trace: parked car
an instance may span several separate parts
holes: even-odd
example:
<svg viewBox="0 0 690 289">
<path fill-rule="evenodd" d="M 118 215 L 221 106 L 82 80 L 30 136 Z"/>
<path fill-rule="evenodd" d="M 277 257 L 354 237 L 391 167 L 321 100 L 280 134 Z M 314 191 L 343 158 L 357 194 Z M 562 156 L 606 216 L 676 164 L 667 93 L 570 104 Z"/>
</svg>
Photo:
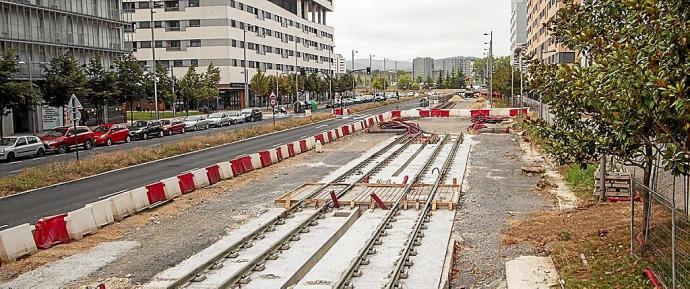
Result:
<svg viewBox="0 0 690 289">
<path fill-rule="evenodd" d="M 221 112 L 217 112 L 219 113 L 214 113 L 209 116 L 208 120 L 209 126 L 214 127 L 220 127 L 228 125 L 230 125 L 230 117 L 226 114 L 228 113 Z"/>
<path fill-rule="evenodd" d="M 42 157 L 45 153 L 45 149 L 43 144 L 39 138 L 34 136 L 19 136 L 15 137 L 6 137 L 0 138 L 0 161 L 7 161 L 11 162 L 18 158 L 31 156 Z"/>
<path fill-rule="evenodd" d="M 241 112 L 237 111 L 232 111 L 227 113 L 229 118 L 230 118 L 230 123 L 235 125 L 240 123 L 244 123 L 245 122 L 245 118 L 243 114 Z"/>
<path fill-rule="evenodd" d="M 386 96 L 384 94 L 380 93 L 376 93 L 375 96 L 375 101 L 384 101 L 386 100 Z"/>
<path fill-rule="evenodd" d="M 185 130 L 188 131 L 193 131 L 204 130 L 209 128 L 209 124 L 207 120 L 204 116 L 189 116 L 183 119 L 183 121 L 185 126 Z"/>
<path fill-rule="evenodd" d="M 94 145 L 105 145 L 109 146 L 115 143 L 123 142 L 128 143 L 132 140 L 129 134 L 129 129 L 123 124 L 102 124 L 97 127 L 93 130 L 94 134 Z"/>
<path fill-rule="evenodd" d="M 181 134 L 185 133 L 185 124 L 179 119 L 164 119 L 160 121 L 163 131 L 164 135 Z"/>
<path fill-rule="evenodd" d="M 412 97 L 416 96 L 415 92 L 409 92 L 405 95 L 408 97 Z"/>
<path fill-rule="evenodd" d="M 399 97 L 398 93 L 394 92 L 392 93 L 391 93 L 386 97 L 389 99 L 391 99 L 396 98 L 394 99 L 399 99 Z"/>
<path fill-rule="evenodd" d="M 87 126 L 78 126 L 76 130 L 72 127 L 59 127 L 45 131 L 45 134 L 40 138 L 44 145 L 46 151 L 54 151 L 62 154 L 67 152 L 71 149 L 80 147 L 81 145 L 84 149 L 89 150 L 93 147 L 94 141 L 94 134 Z"/>
<path fill-rule="evenodd" d="M 246 121 L 249 122 L 261 121 L 263 117 L 263 115 L 260 109 L 258 108 L 249 108 L 241 110 L 241 114 L 244 116 Z"/>
<path fill-rule="evenodd" d="M 330 108 L 339 107 L 340 105 L 340 99 L 336 98 L 328 100 L 326 104 L 326 108 Z"/>
<path fill-rule="evenodd" d="M 162 127 L 161 122 L 156 120 L 152 120 L 150 121 L 135 121 L 130 127 L 130 137 L 134 139 L 142 139 L 144 140 L 154 136 L 163 137 L 164 133 Z"/>
</svg>

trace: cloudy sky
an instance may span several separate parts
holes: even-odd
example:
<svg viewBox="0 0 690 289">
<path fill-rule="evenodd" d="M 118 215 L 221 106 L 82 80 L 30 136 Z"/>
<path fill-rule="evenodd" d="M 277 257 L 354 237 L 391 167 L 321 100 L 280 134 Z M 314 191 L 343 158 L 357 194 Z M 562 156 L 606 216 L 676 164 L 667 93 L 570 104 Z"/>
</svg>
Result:
<svg viewBox="0 0 690 289">
<path fill-rule="evenodd" d="M 342 54 L 349 60 L 353 49 L 360 52 L 355 58 L 368 58 L 369 54 L 374 54 L 378 58 L 385 58 L 397 60 L 410 60 L 415 57 L 426 56 L 437 58 L 453 56 L 482 56 L 484 44 L 489 38 L 481 35 L 493 29 L 494 37 L 494 55 L 507 55 L 509 50 L 510 14 L 510 0 L 334 0 L 334 13 L 329 14 L 329 25 L 335 27 L 335 38 L 336 52 Z"/>
</svg>

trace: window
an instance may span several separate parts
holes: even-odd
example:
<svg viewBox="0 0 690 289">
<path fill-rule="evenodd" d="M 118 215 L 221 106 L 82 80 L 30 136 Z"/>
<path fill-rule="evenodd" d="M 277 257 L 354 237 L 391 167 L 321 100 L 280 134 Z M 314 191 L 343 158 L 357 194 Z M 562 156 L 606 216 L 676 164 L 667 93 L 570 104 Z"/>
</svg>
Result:
<svg viewBox="0 0 690 289">
<path fill-rule="evenodd" d="M 236 59 L 232 59 L 231 64 L 233 67 L 237 67 L 238 65 L 238 60 Z"/>
<path fill-rule="evenodd" d="M 163 41 L 155 41 L 155 47 L 158 48 L 163 48 Z"/>
<path fill-rule="evenodd" d="M 199 62 L 198 59 L 192 59 L 191 61 L 190 59 L 190 64 L 193 66 L 199 66 Z"/>
<path fill-rule="evenodd" d="M 15 146 L 23 146 L 27 144 L 26 139 L 22 137 L 20 138 L 18 138 L 18 139 Z"/>
<path fill-rule="evenodd" d="M 143 42 L 139 42 L 139 48 L 151 48 L 151 42 L 149 41 L 141 41 Z"/>
<path fill-rule="evenodd" d="M 183 67 L 183 61 L 181 60 L 174 60 L 173 62 L 173 66 L 176 67 Z"/>
<path fill-rule="evenodd" d="M 154 27 L 157 28 L 162 28 L 163 26 L 162 22 L 160 21 L 154 21 Z"/>
<path fill-rule="evenodd" d="M 199 7 L 199 0 L 189 0 L 188 3 L 189 7 Z"/>
<path fill-rule="evenodd" d="M 38 139 L 35 137 L 27 137 L 29 145 L 30 144 L 34 144 L 38 143 Z"/>
<path fill-rule="evenodd" d="M 139 23 L 138 27 L 141 28 L 151 28 L 150 22 L 148 21 L 142 21 L 144 22 L 139 22 Z"/>
<path fill-rule="evenodd" d="M 233 47 L 237 47 L 237 42 L 234 38 L 232 41 L 231 39 L 231 46 Z"/>
<path fill-rule="evenodd" d="M 150 8 L 149 3 L 150 2 L 138 2 L 138 8 L 141 9 L 148 9 Z"/>
<path fill-rule="evenodd" d="M 193 47 L 201 47 L 201 40 L 197 39 L 193 39 L 195 40 L 190 40 L 190 46 Z"/>
<path fill-rule="evenodd" d="M 189 20 L 189 27 L 200 27 L 200 20 L 196 19 L 198 20 Z"/>
</svg>

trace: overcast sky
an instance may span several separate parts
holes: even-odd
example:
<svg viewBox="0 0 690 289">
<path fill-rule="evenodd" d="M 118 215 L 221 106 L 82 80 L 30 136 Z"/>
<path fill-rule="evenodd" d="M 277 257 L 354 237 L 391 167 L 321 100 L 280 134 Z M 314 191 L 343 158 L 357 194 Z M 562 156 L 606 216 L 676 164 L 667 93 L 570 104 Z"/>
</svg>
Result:
<svg viewBox="0 0 690 289">
<path fill-rule="evenodd" d="M 493 29 L 494 37 L 494 55 L 507 55 L 509 50 L 510 16 L 510 0 L 334 0 L 334 12 L 328 15 L 329 25 L 335 27 L 335 50 L 349 60 L 353 49 L 359 51 L 355 58 L 368 58 L 371 53 L 378 59 L 384 58 L 407 61 L 417 57 L 429 56 L 435 58 L 454 56 L 473 56 L 482 57 L 484 42 L 488 42 L 488 36 L 481 35 Z"/>
</svg>

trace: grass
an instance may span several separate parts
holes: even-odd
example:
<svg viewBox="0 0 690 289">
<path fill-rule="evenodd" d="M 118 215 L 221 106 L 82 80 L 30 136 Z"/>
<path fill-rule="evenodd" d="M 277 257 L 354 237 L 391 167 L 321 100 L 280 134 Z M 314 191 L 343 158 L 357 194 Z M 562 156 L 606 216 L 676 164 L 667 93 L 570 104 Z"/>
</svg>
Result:
<svg viewBox="0 0 690 289">
<path fill-rule="evenodd" d="M 597 166 L 595 165 L 587 165 L 584 169 L 578 165 L 567 165 L 561 167 L 559 170 L 564 176 L 566 183 L 576 194 L 579 198 L 587 200 L 596 198 L 593 194 L 594 186 L 594 176 Z"/>
<path fill-rule="evenodd" d="M 199 150 L 210 147 L 234 142 L 253 137 L 317 122 L 332 118 L 330 113 L 313 114 L 310 118 L 296 118 L 276 121 L 275 128 L 272 123 L 260 125 L 245 127 L 229 131 L 215 133 L 209 135 L 192 137 L 155 147 L 138 147 L 126 150 L 98 154 L 80 161 L 68 161 L 54 162 L 25 169 L 15 175 L 0 178 L 0 196 L 7 196 L 28 190 L 44 187 L 61 182 L 68 181 L 90 176 L 109 171 L 178 155 Z M 400 102 L 405 100 L 396 100 L 379 103 L 369 103 L 353 108 L 353 112 L 359 112 L 383 106 Z"/>
<path fill-rule="evenodd" d="M 133 112 L 133 121 L 142 120 L 152 120 L 156 119 L 155 112 L 151 111 L 152 112 Z M 173 113 L 170 111 L 162 111 L 158 113 L 160 114 L 160 119 L 173 118 Z M 175 115 L 176 118 L 181 118 L 187 116 L 186 112 L 177 112 Z M 195 111 L 189 111 L 189 116 L 195 115 L 199 115 L 204 114 L 203 112 Z M 127 111 L 127 117 L 130 118 L 130 113 Z"/>
</svg>

